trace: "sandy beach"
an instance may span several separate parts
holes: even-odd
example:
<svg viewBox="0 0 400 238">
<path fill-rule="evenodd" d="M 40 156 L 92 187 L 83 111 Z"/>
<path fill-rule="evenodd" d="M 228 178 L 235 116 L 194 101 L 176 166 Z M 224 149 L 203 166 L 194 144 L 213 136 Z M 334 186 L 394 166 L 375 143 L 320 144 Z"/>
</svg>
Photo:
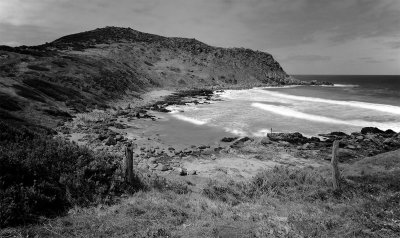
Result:
<svg viewBox="0 0 400 238">
<path fill-rule="evenodd" d="M 342 155 L 344 164 L 350 164 L 365 156 L 372 155 L 400 147 L 400 143 L 395 143 L 389 149 L 384 137 L 373 137 L 375 151 L 366 151 L 369 142 L 364 143 L 360 138 L 361 134 L 357 133 L 351 135 L 341 134 L 326 135 L 325 140 L 321 141 L 305 137 L 290 139 L 292 135 L 288 133 L 289 139 L 279 138 L 274 138 L 275 133 L 267 137 L 260 136 L 256 137 L 240 136 L 223 130 L 183 120 L 177 120 L 173 119 L 174 112 L 159 112 L 163 108 L 184 110 L 201 101 L 206 107 L 208 103 L 217 103 L 220 99 L 218 92 L 207 100 L 204 96 L 196 95 L 182 97 L 176 106 L 162 102 L 175 92 L 164 90 L 156 90 L 143 95 L 142 99 L 133 101 L 122 101 L 114 105 L 118 110 L 98 111 L 86 114 L 86 117 L 79 115 L 71 122 L 66 124 L 63 128 L 67 128 L 71 133 L 59 134 L 79 144 L 88 146 L 92 149 L 123 155 L 124 147 L 129 144 L 134 144 L 134 164 L 138 170 L 145 174 L 151 174 L 173 180 L 185 181 L 195 191 L 200 191 L 210 179 L 224 181 L 232 179 L 242 181 L 250 179 L 261 171 L 271 169 L 277 166 L 288 166 L 294 168 L 310 167 L 323 170 L 330 167 L 331 149 L 331 139 L 341 139 L 344 145 L 340 152 Z M 383 145 L 376 147 L 377 142 Z"/>
</svg>

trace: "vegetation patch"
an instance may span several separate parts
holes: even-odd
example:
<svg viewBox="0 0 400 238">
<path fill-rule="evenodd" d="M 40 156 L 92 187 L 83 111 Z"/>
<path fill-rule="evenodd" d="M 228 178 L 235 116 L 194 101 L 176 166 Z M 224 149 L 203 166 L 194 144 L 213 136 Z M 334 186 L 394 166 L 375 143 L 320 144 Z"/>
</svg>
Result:
<svg viewBox="0 0 400 238">
<path fill-rule="evenodd" d="M 46 67 L 38 65 L 29 65 L 26 67 L 32 70 L 41 71 L 49 71 L 51 70 Z"/>
<path fill-rule="evenodd" d="M 16 85 L 12 86 L 16 89 L 16 93 L 20 96 L 25 98 L 37 101 L 45 103 L 45 99 L 38 93 L 34 90 L 30 88 L 19 85 Z"/>
<path fill-rule="evenodd" d="M 23 120 L 19 118 L 9 113 L 9 112 L 2 109 L 0 109 L 0 120 L 9 121 L 20 122 Z"/>
<path fill-rule="evenodd" d="M 22 109 L 17 100 L 13 97 L 7 94 L 3 93 L 0 92 L 0 108 L 9 111 L 17 111 L 22 110 Z"/>
<path fill-rule="evenodd" d="M 41 216 L 51 217 L 63 214 L 74 205 L 86 206 L 101 203 L 113 203 L 115 195 L 122 194 L 124 186 L 118 173 L 119 169 L 120 158 L 106 154 L 96 154 L 87 149 L 58 139 L 54 139 L 44 130 L 33 130 L 24 126 L 15 127 L 0 121 L 0 223 L 0 227 L 10 226 L 38 221 Z M 137 189 L 141 185 L 137 183 Z"/>
<path fill-rule="evenodd" d="M 52 107 L 48 109 L 44 109 L 43 111 L 47 114 L 55 117 L 62 117 L 67 119 L 71 119 L 72 117 L 68 112 L 62 111 L 56 108 Z"/>
<path fill-rule="evenodd" d="M 28 78 L 23 80 L 23 84 L 24 83 L 29 86 L 56 100 L 61 101 L 65 101 L 69 99 L 79 98 L 80 94 L 78 91 L 72 89 L 67 87 L 61 86 L 51 83 L 39 79 L 33 78 Z"/>
</svg>

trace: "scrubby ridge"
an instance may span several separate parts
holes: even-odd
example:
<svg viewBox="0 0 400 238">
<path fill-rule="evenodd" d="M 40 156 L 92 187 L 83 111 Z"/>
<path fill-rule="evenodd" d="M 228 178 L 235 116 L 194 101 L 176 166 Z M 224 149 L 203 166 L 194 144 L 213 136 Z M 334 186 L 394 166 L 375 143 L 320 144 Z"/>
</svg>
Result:
<svg viewBox="0 0 400 238">
<path fill-rule="evenodd" d="M 52 42 L 37 46 L 26 46 L 14 47 L 0 46 L 0 97 L 11 104 L 0 103 L 0 110 L 11 111 L 12 115 L 21 117 L 37 123 L 54 126 L 57 119 L 66 119 L 70 113 L 89 111 L 95 108 L 105 108 L 111 102 L 126 96 L 133 98 L 139 98 L 142 93 L 154 88 L 169 88 L 173 89 L 194 88 L 238 88 L 268 85 L 277 85 L 302 83 L 287 74 L 273 57 L 269 53 L 240 48 L 227 48 L 213 47 L 194 39 L 170 37 L 165 37 L 144 33 L 129 28 L 108 27 L 66 36 Z"/>
<path fill-rule="evenodd" d="M 86 206 L 100 203 L 110 203 L 115 199 L 115 195 L 121 194 L 124 189 L 122 181 L 118 176 L 119 164 L 120 159 L 115 156 L 104 154 L 96 154 L 87 149 L 60 139 L 53 139 L 53 135 L 47 130 L 34 127 L 20 126 L 16 127 L 0 121 L 0 227 L 10 226 L 38 221 L 41 216 L 51 217 L 63 214 L 74 205 Z M 139 189 L 142 185 L 138 182 L 135 187 Z"/>
</svg>

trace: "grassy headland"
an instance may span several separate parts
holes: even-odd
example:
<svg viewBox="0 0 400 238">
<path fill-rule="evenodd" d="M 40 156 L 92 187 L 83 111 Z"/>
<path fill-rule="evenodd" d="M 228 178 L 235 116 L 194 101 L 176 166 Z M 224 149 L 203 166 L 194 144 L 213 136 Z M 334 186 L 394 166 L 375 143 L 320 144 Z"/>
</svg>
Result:
<svg viewBox="0 0 400 238">
<path fill-rule="evenodd" d="M 322 141 L 317 138 L 305 138 L 300 133 L 274 134 L 264 138 L 224 138 L 217 144 L 196 145 L 184 148 L 162 145 L 155 132 L 151 137 L 144 136 L 139 129 L 131 136 L 127 130 L 142 122 L 157 123 L 153 112 L 165 112 L 167 105 L 212 100 L 212 89 L 303 83 L 286 74 L 270 54 L 246 49 L 227 49 L 209 46 L 194 39 L 170 38 L 143 33 L 131 29 L 109 27 L 64 37 L 42 46 L 0 47 L 0 213 L 0 237 L 398 237 L 400 230 L 400 187 L 399 134 L 392 131 L 382 131 L 370 128 L 354 134 L 334 133 L 326 135 L 327 140 Z M 341 140 L 340 156 L 342 177 L 340 190 L 332 191 L 329 162 L 332 140 Z M 136 181 L 131 186 L 123 182 L 121 171 L 121 163 L 124 145 L 137 143 L 134 160 Z M 143 100 L 147 92 L 155 88 L 172 90 L 188 88 L 207 88 L 170 94 L 163 99 Z"/>
</svg>

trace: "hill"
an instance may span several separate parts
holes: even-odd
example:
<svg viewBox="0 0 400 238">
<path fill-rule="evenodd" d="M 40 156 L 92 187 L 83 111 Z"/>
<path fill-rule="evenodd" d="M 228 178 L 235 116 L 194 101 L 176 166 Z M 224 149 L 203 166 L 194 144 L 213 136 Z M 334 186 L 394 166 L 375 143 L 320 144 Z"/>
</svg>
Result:
<svg viewBox="0 0 400 238">
<path fill-rule="evenodd" d="M 85 32 L 65 36 L 52 42 L 37 46 L 24 46 L 16 47 L 0 46 L 0 115 L 3 119 L 16 117 L 27 119 L 32 122 L 48 125 L 54 124 L 58 119 L 70 117 L 70 113 L 87 111 L 96 108 L 107 108 L 107 103 L 127 95 L 138 97 L 144 92 L 156 88 L 182 89 L 187 88 L 237 88 L 267 85 L 279 85 L 301 83 L 285 72 L 276 60 L 269 53 L 240 48 L 227 48 L 213 47 L 194 39 L 166 37 L 144 33 L 128 28 L 106 27 Z"/>
</svg>

